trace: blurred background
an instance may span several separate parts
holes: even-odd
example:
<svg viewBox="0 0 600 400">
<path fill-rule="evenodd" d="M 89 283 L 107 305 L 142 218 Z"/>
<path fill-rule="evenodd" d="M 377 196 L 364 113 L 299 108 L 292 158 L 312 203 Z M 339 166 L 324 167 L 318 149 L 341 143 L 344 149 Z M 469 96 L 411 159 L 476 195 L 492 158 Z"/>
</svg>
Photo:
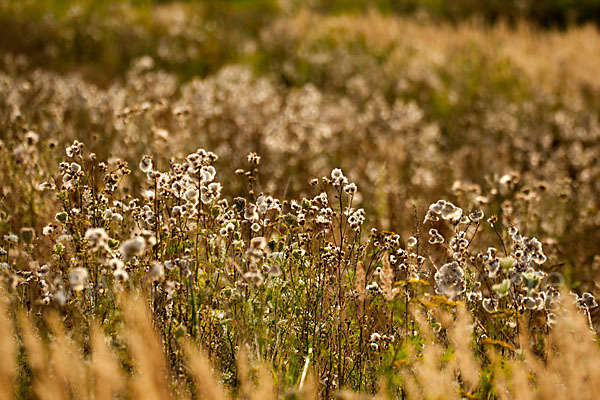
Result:
<svg viewBox="0 0 600 400">
<path fill-rule="evenodd" d="M 600 19 L 600 2 L 593 0 L 489 0 L 484 2 L 473 0 L 197 0 L 180 1 L 162 0 L 22 0 L 2 0 L 0 50 L 27 54 L 32 65 L 61 70 L 89 67 L 99 81 L 123 74 L 135 57 L 147 54 L 157 56 L 161 66 L 186 77 L 205 74 L 215 70 L 225 63 L 244 59 L 243 49 L 238 41 L 256 39 L 260 31 L 281 16 L 289 16 L 308 11 L 324 16 L 347 15 L 362 15 L 373 12 L 390 17 L 394 16 L 432 23 L 459 25 L 466 22 L 487 25 L 501 23 L 513 26 L 526 23 L 539 28 L 564 30 L 580 24 L 596 24 Z M 170 32 L 179 34 L 181 40 L 187 39 L 195 51 L 192 58 L 189 54 L 179 54 L 171 58 L 160 52 L 161 37 Z M 208 25 L 202 28 L 196 26 L 201 22 Z M 192 36 L 192 31 L 204 34 Z"/>
</svg>

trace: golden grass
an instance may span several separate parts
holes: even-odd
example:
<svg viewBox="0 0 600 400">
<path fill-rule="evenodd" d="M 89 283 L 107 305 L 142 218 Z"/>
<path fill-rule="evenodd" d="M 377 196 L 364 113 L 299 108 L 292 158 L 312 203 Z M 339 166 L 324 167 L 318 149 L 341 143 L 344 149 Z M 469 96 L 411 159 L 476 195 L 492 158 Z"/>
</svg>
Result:
<svg viewBox="0 0 600 400">
<path fill-rule="evenodd" d="M 414 68 L 438 68 L 455 63 L 455 57 L 482 56 L 491 63 L 501 63 L 506 60 L 519 71 L 533 87 L 553 95 L 559 90 L 561 94 L 574 95 L 584 88 L 600 90 L 600 81 L 596 72 L 600 66 L 600 33 L 594 25 L 575 26 L 563 31 L 549 31 L 536 28 L 525 22 L 509 28 L 506 24 L 484 25 L 475 22 L 456 24 L 424 22 L 416 19 L 382 15 L 376 12 L 360 15 L 324 16 L 306 10 L 291 17 L 281 18 L 273 24 L 273 33 L 278 40 L 287 39 L 301 42 L 301 46 L 310 46 L 326 37 L 338 44 L 363 42 L 370 52 L 384 56 L 388 60 L 389 68 L 397 67 L 409 60 L 415 62 Z"/>
<path fill-rule="evenodd" d="M 14 320 L 10 317 L 2 318 L 0 329 L 5 334 L 2 346 L 2 398 L 9 399 L 14 397 L 14 385 L 17 369 L 23 374 L 23 364 L 16 359 L 16 351 L 23 352 L 36 398 L 52 400 L 73 398 L 84 399 L 109 399 L 122 396 L 133 399 L 199 399 L 221 400 L 233 397 L 243 399 L 276 399 L 284 396 L 280 388 L 276 390 L 268 366 L 256 362 L 251 368 L 245 351 L 237 352 L 240 386 L 235 395 L 224 389 L 216 377 L 205 353 L 186 338 L 179 341 L 186 354 L 186 376 L 173 377 L 165 366 L 164 350 L 148 316 L 148 308 L 141 299 L 126 296 L 123 301 L 125 323 L 120 333 L 127 342 L 127 352 L 131 357 L 131 367 L 125 371 L 119 355 L 108 343 L 115 339 L 104 335 L 98 325 L 93 324 L 90 338 L 82 335 L 79 340 L 69 335 L 55 313 L 48 313 L 46 319 L 52 331 L 44 340 L 25 314 Z M 600 350 L 584 316 L 569 305 L 564 308 L 557 324 L 549 336 L 545 361 L 532 354 L 531 345 L 539 339 L 523 330 L 518 351 L 508 358 L 501 356 L 497 348 L 488 346 L 485 355 L 476 355 L 472 343 L 472 324 L 468 313 L 462 305 L 455 316 L 445 315 L 440 319 L 448 328 L 448 337 L 433 332 L 424 314 L 415 310 L 414 316 L 423 336 L 422 344 L 414 348 L 410 362 L 399 367 L 395 373 L 404 380 L 403 395 L 411 399 L 440 398 L 471 398 L 480 383 L 479 373 L 483 359 L 489 358 L 493 367 L 492 393 L 499 398 L 548 399 L 575 397 L 579 399 L 594 399 L 599 387 Z M 303 388 L 293 389 L 285 395 L 300 399 L 315 399 L 318 391 L 310 374 Z M 340 391 L 339 396 L 344 399 L 367 398 L 347 391 Z M 389 398 L 385 392 L 379 392 L 373 399 Z M 449 350 L 454 354 L 449 360 L 442 354 Z M 461 381 L 464 389 L 456 390 L 456 380 Z M 18 322 L 18 334 L 10 334 Z"/>
</svg>

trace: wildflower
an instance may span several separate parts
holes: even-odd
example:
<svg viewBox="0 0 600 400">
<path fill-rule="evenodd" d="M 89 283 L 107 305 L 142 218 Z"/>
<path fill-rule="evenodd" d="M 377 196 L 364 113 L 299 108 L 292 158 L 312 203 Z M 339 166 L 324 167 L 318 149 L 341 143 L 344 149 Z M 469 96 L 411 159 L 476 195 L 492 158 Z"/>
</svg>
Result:
<svg viewBox="0 0 600 400">
<path fill-rule="evenodd" d="M 512 172 L 513 173 L 506 174 L 500 177 L 498 181 L 502 186 L 504 190 L 513 190 L 516 185 L 519 181 L 520 178 L 518 173 Z"/>
<path fill-rule="evenodd" d="M 235 230 L 235 225 L 231 222 L 230 222 L 226 224 L 225 228 L 227 232 L 228 233 L 230 234 L 234 232 Z"/>
<path fill-rule="evenodd" d="M 473 292 L 468 292 L 466 293 L 466 297 L 468 300 L 473 302 L 482 300 L 482 292 L 480 291 L 471 291 Z"/>
<path fill-rule="evenodd" d="M 246 253 L 250 262 L 255 263 L 261 260 L 266 254 L 267 240 L 263 237 L 257 237 L 250 240 L 250 245 Z"/>
<path fill-rule="evenodd" d="M 3 238 L 6 241 L 16 243 L 18 242 L 18 237 L 15 235 L 11 233 L 4 235 Z"/>
<path fill-rule="evenodd" d="M 442 209 L 440 213 L 443 219 L 455 221 L 460 219 L 462 215 L 463 210 L 453 205 L 452 203 L 446 202 L 445 206 Z"/>
<path fill-rule="evenodd" d="M 69 282 L 72 290 L 79 291 L 83 290 L 87 282 L 88 274 L 87 269 L 81 267 L 77 267 L 70 271 L 69 276 Z"/>
<path fill-rule="evenodd" d="M 443 265 L 434 276 L 436 283 L 436 292 L 445 295 L 451 300 L 465 291 L 466 287 L 465 282 L 465 277 L 463 269 L 460 267 L 458 262 L 454 261 Z"/>
<path fill-rule="evenodd" d="M 177 263 L 171 260 L 166 260 L 168 261 L 164 261 L 164 267 L 168 270 L 170 271 L 174 269 Z"/>
<path fill-rule="evenodd" d="M 216 175 L 216 171 L 214 167 L 210 165 L 206 166 L 203 166 L 201 169 L 202 182 L 204 183 L 213 181 L 214 180 Z"/>
<path fill-rule="evenodd" d="M 55 190 L 56 188 L 57 187 L 53 184 L 48 182 L 43 182 L 38 185 L 38 190 L 40 191 L 51 190 Z"/>
<path fill-rule="evenodd" d="M 197 203 L 199 194 L 197 190 L 193 188 L 189 188 L 184 194 L 184 199 L 189 202 L 194 204 Z"/>
<path fill-rule="evenodd" d="M 267 243 L 266 239 L 263 237 L 255 237 L 257 238 L 253 238 L 250 242 L 250 248 L 262 250 L 266 248 Z"/>
<path fill-rule="evenodd" d="M 250 152 L 247 157 L 248 163 L 255 165 L 258 165 L 260 162 L 261 157 L 256 153 L 254 152 Z"/>
<path fill-rule="evenodd" d="M 70 168 L 69 170 L 72 175 L 76 175 L 77 173 L 81 171 L 81 166 L 77 163 L 73 162 L 70 164 Z"/>
<path fill-rule="evenodd" d="M 545 263 L 547 259 L 545 255 L 543 253 L 539 252 L 538 252 L 531 255 L 531 260 L 535 263 L 539 265 L 541 265 Z"/>
<path fill-rule="evenodd" d="M 433 228 L 429 230 L 430 237 L 428 241 L 431 244 L 440 244 L 444 242 L 444 237 L 439 233 L 440 232 L 436 229 Z"/>
<path fill-rule="evenodd" d="M 268 209 L 268 205 L 266 200 L 264 196 L 261 195 L 257 200 L 256 204 L 257 206 L 258 212 L 262 214 L 266 213 Z"/>
<path fill-rule="evenodd" d="M 497 299 L 493 298 L 486 298 L 482 300 L 482 305 L 485 310 L 490 313 L 496 312 L 498 308 L 498 303 Z"/>
<path fill-rule="evenodd" d="M 63 290 L 58 290 L 54 293 L 53 298 L 54 302 L 60 306 L 62 307 L 63 306 L 66 304 L 66 298 L 65 294 Z"/>
<path fill-rule="evenodd" d="M 418 239 L 413 236 L 411 236 L 407 241 L 407 247 L 412 248 L 416 246 L 418 241 L 416 240 Z"/>
<path fill-rule="evenodd" d="M 576 303 L 579 308 L 585 309 L 589 309 L 594 308 L 598 306 L 598 304 L 595 299 L 595 298 L 591 293 L 587 292 L 585 292 L 582 296 L 578 297 Z"/>
<path fill-rule="evenodd" d="M 208 204 L 214 200 L 219 198 L 221 194 L 221 188 L 222 190 L 221 184 L 216 182 L 212 182 L 207 186 L 202 186 L 200 192 L 200 199 L 204 204 Z"/>
<path fill-rule="evenodd" d="M 150 230 L 144 229 L 139 234 L 139 236 L 143 238 L 145 241 L 147 246 L 151 247 L 157 244 L 157 240 L 154 232 Z"/>
<path fill-rule="evenodd" d="M 261 273 L 257 271 L 252 270 L 250 271 L 249 271 L 244 274 L 244 278 L 245 280 L 250 282 L 251 283 L 255 286 L 259 286 L 263 283 L 264 279 Z"/>
<path fill-rule="evenodd" d="M 381 293 L 382 291 L 377 282 L 371 282 L 371 283 L 367 285 L 365 289 L 368 291 L 372 291 L 377 293 Z"/>
<path fill-rule="evenodd" d="M 161 281 L 164 275 L 164 268 L 163 264 L 159 263 L 154 263 L 151 267 L 149 273 L 149 277 L 152 282 L 156 282 Z"/>
<path fill-rule="evenodd" d="M 332 170 L 331 175 L 332 180 L 338 180 L 342 178 L 344 176 L 341 169 L 337 168 L 336 168 Z"/>
<path fill-rule="evenodd" d="M 351 228 L 355 231 L 360 231 L 360 229 L 365 220 L 365 214 L 364 209 L 360 208 L 351 214 L 348 218 L 348 222 Z"/>
<path fill-rule="evenodd" d="M 173 294 L 180 288 L 181 284 L 177 282 L 169 280 L 168 280 L 164 282 L 164 290 L 167 294 L 168 299 L 172 298 Z"/>
<path fill-rule="evenodd" d="M 278 266 L 274 265 L 270 266 L 268 266 L 268 275 L 273 277 L 277 277 L 281 275 L 281 270 Z"/>
<path fill-rule="evenodd" d="M 534 297 L 530 296 L 525 296 L 523 299 L 523 304 L 527 309 L 532 310 L 538 310 L 543 308 L 544 302 L 542 298 L 538 296 Z"/>
<path fill-rule="evenodd" d="M 378 341 L 381 339 L 381 335 L 379 333 L 375 332 L 371 334 L 369 341 L 373 342 Z"/>
<path fill-rule="evenodd" d="M 141 255 L 145 250 L 146 244 L 144 239 L 138 236 L 128 240 L 123 243 L 120 249 L 122 254 L 125 259 L 129 259 L 135 256 Z"/>
<path fill-rule="evenodd" d="M 246 208 L 244 212 L 244 219 L 245 219 L 249 221 L 254 221 L 258 220 L 259 217 L 257 211 L 256 213 L 257 207 L 253 204 L 249 204 Z"/>
<path fill-rule="evenodd" d="M 124 262 L 121 260 L 117 258 L 111 258 L 108 262 L 108 266 L 113 270 L 120 269 L 124 268 Z"/>
<path fill-rule="evenodd" d="M 315 196 L 316 197 L 312 200 L 315 201 L 319 202 L 323 205 L 327 205 L 328 203 L 328 197 L 326 192 L 321 192 L 319 195 Z"/>
<path fill-rule="evenodd" d="M 211 193 L 220 193 L 220 192 L 222 188 L 221 184 L 217 182 L 213 182 L 208 185 L 208 191 Z"/>
<path fill-rule="evenodd" d="M 95 251 L 101 250 L 103 249 L 108 250 L 108 242 L 109 238 L 107 232 L 102 228 L 93 228 L 87 230 L 85 236 L 89 243 L 92 250 Z"/>
<path fill-rule="evenodd" d="M 482 218 L 483 220 L 484 215 L 483 211 L 479 210 L 476 211 L 468 215 L 469 220 L 475 223 L 478 223 Z"/>
<path fill-rule="evenodd" d="M 357 189 L 357 187 L 355 183 L 351 183 L 343 187 L 344 192 L 349 195 L 352 196 L 356 193 Z"/>
<path fill-rule="evenodd" d="M 142 172 L 147 173 L 151 171 L 153 167 L 153 161 L 152 157 L 148 155 L 144 155 L 139 164 L 139 167 Z"/>
<path fill-rule="evenodd" d="M 129 279 L 129 275 L 127 271 L 125 269 L 121 268 L 118 268 L 114 270 L 113 275 L 116 280 L 120 282 L 125 282 Z"/>
<path fill-rule="evenodd" d="M 76 140 L 75 139 L 71 146 L 67 147 L 66 149 L 66 153 L 67 157 L 71 158 L 75 156 L 80 155 L 83 148 L 84 147 L 83 143 L 80 142 Z"/>
<path fill-rule="evenodd" d="M 559 308 L 561 299 L 560 292 L 556 288 L 550 287 L 544 292 L 544 307 L 546 310 L 555 311 Z"/>
<path fill-rule="evenodd" d="M 113 212 L 111 217 L 111 221 L 118 224 L 122 222 L 123 220 L 123 216 L 119 213 L 115 213 Z"/>
<path fill-rule="evenodd" d="M 31 146 L 36 144 L 37 143 L 39 139 L 39 135 L 35 132 L 34 131 L 30 131 L 25 134 L 25 140 L 27 144 L 27 145 Z"/>
<path fill-rule="evenodd" d="M 425 217 L 425 221 L 438 221 L 440 216 L 445 220 L 449 220 L 455 223 L 459 222 L 463 214 L 463 210 L 451 203 L 444 200 L 439 200 L 435 203 L 431 204 Z"/>
<path fill-rule="evenodd" d="M 332 170 L 331 175 L 332 184 L 333 186 L 337 186 L 346 185 L 348 182 L 347 178 L 343 175 L 342 170 L 338 168 L 336 168 Z"/>
</svg>

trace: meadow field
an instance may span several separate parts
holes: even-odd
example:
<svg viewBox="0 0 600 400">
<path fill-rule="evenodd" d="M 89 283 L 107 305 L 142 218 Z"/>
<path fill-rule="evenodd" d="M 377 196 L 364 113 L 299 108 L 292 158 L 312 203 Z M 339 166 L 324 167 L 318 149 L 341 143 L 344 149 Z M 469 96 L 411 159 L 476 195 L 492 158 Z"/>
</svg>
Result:
<svg viewBox="0 0 600 400">
<path fill-rule="evenodd" d="M 0 0 L 0 399 L 557 399 L 595 399 L 600 391 L 599 307 L 595 298 L 600 292 L 600 34 L 600 8 L 592 1 L 496 2 L 477 5 L 470 1 L 302 1 Z"/>
</svg>

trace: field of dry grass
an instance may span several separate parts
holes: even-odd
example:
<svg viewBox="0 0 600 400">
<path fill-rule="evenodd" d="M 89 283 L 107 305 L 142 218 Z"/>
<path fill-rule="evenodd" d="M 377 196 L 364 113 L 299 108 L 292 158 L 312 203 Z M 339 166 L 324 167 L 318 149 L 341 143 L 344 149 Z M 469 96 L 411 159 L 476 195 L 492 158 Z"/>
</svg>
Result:
<svg viewBox="0 0 600 400">
<path fill-rule="evenodd" d="M 529 23 L 488 25 L 471 21 L 449 23 L 418 16 L 385 15 L 377 12 L 333 15 L 304 9 L 277 12 L 252 9 L 216 9 L 197 3 L 151 5 L 147 2 L 15 2 L 0 1 L 0 335 L 0 398 L 79 399 L 459 398 L 506 399 L 594 398 L 600 389 L 597 303 L 600 251 L 600 34 L 594 26 L 576 26 L 561 31 L 543 30 Z"/>
</svg>

